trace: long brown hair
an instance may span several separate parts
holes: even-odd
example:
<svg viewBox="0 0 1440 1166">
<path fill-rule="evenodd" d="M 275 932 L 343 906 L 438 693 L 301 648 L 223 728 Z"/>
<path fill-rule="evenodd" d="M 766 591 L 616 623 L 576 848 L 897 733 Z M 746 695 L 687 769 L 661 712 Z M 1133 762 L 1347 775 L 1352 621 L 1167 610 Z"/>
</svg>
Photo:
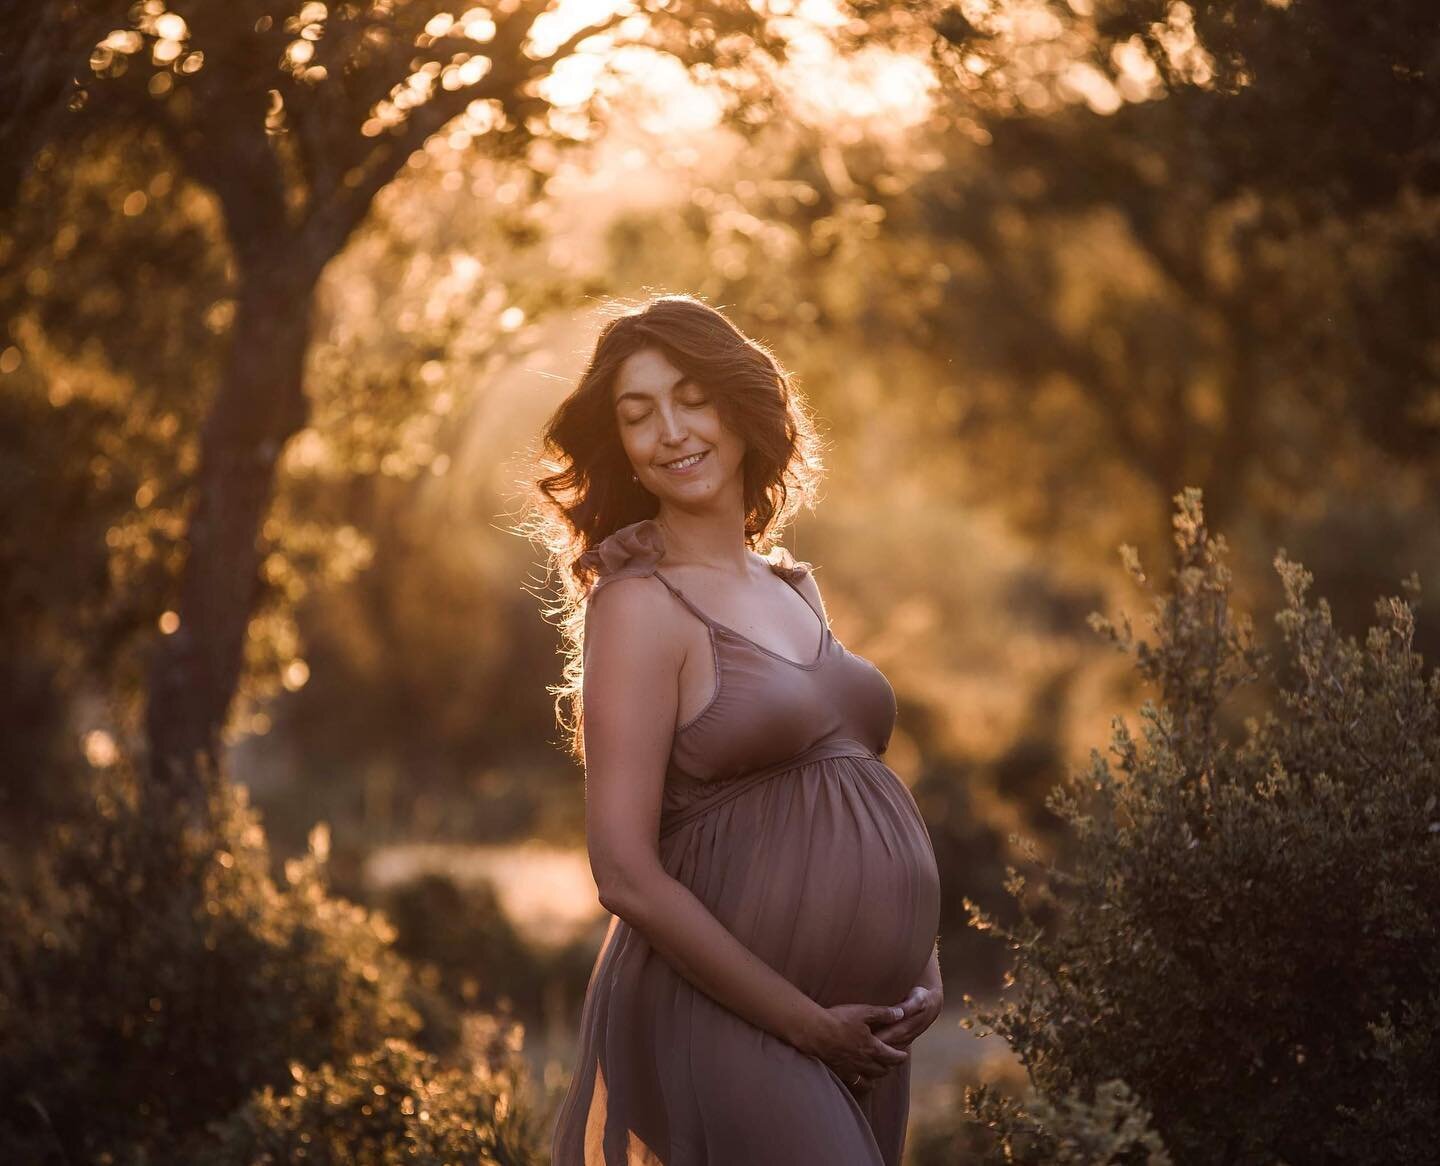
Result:
<svg viewBox="0 0 1440 1166">
<path fill-rule="evenodd" d="M 547 550 L 550 568 L 560 577 L 561 595 L 544 614 L 556 617 L 564 639 L 563 681 L 546 689 L 556 697 L 556 714 L 569 755 L 583 763 L 583 604 L 594 574 L 580 556 L 616 530 L 659 513 L 659 500 L 635 480 L 619 434 L 612 395 L 614 380 L 623 361 L 641 349 L 654 348 L 711 394 L 724 424 L 743 439 L 746 449 L 742 464 L 746 544 L 774 560 L 774 538 L 802 508 L 813 507 L 822 470 L 821 444 L 812 415 L 789 374 L 765 345 L 744 335 L 723 313 L 691 295 L 668 293 L 633 307 L 617 300 L 608 310 L 617 313 L 602 328 L 589 362 L 576 387 L 558 407 L 543 430 L 541 466 L 552 471 L 534 482 L 533 515 L 520 529 Z"/>
</svg>

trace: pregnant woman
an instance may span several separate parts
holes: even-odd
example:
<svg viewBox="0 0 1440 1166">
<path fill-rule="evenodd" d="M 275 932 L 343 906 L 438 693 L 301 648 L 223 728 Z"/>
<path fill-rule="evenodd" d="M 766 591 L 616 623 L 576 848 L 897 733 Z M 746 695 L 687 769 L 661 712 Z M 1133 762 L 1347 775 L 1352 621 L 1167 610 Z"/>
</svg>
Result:
<svg viewBox="0 0 1440 1166">
<path fill-rule="evenodd" d="M 909 790 L 881 759 L 897 717 L 894 691 L 875 665 L 847 650 L 831 631 L 811 567 L 779 549 L 757 552 L 814 492 L 816 439 L 804 406 L 775 358 L 711 307 L 688 296 L 664 296 L 607 322 L 585 374 L 545 431 L 559 471 L 538 484 L 558 516 L 552 548 L 568 564 L 565 623 L 572 649 L 559 695 L 574 702 L 566 726 L 585 769 L 588 848 L 602 903 L 613 916 L 581 1009 L 577 1064 L 553 1132 L 553 1166 L 899 1166 L 909 1110 L 909 1045 L 940 1013 L 941 983 L 935 945 L 941 895 L 931 841 Z"/>
</svg>

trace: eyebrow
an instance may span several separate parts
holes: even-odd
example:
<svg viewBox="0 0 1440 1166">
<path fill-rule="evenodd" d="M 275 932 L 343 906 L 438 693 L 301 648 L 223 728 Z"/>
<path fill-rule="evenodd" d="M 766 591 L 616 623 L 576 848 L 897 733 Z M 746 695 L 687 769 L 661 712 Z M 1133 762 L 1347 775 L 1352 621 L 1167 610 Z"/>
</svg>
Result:
<svg viewBox="0 0 1440 1166">
<path fill-rule="evenodd" d="M 617 407 L 628 399 L 632 399 L 640 401 L 648 401 L 652 399 L 651 394 L 632 391 L 627 391 L 617 396 L 614 403 Z M 698 386 L 698 382 L 692 377 L 687 375 L 681 375 L 670 387 L 672 391 L 691 385 Z"/>
</svg>

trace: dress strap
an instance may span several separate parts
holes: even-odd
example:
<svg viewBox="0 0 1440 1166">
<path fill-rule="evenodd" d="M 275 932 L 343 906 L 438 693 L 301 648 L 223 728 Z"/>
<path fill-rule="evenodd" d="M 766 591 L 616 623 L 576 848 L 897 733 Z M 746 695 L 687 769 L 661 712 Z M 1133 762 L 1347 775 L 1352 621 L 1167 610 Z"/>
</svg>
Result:
<svg viewBox="0 0 1440 1166">
<path fill-rule="evenodd" d="M 785 580 L 815 614 L 823 626 L 828 627 L 828 621 L 822 609 L 818 608 L 798 585 L 799 581 L 809 573 L 812 565 L 806 562 L 788 564 L 772 562 L 771 566 L 775 573 Z"/>
<path fill-rule="evenodd" d="M 627 524 L 603 539 L 580 556 L 578 563 L 585 568 L 590 577 L 587 599 L 604 585 L 620 578 L 654 574 L 684 606 L 709 627 L 724 627 L 709 617 L 657 569 L 665 550 L 662 531 L 656 519 L 650 518 Z M 781 546 L 773 549 L 766 561 L 772 572 L 782 578 L 798 592 L 824 626 L 828 624 L 823 613 L 798 587 L 798 581 L 813 570 L 812 563 L 796 560 L 788 548 Z"/>
<path fill-rule="evenodd" d="M 682 590 L 672 583 L 657 569 L 652 569 L 650 573 L 664 584 L 679 601 L 708 627 L 716 626 L 714 621 L 709 617 L 686 596 Z"/>
</svg>

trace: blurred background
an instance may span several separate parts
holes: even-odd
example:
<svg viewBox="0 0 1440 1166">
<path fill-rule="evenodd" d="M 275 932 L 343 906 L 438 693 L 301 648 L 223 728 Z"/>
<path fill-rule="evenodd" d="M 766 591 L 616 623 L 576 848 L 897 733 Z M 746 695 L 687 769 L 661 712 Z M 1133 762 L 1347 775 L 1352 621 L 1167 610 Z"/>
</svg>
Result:
<svg viewBox="0 0 1440 1166">
<path fill-rule="evenodd" d="M 540 610 L 554 587 L 538 548 L 517 535 L 545 419 L 575 382 L 611 299 L 694 292 L 774 349 L 819 413 L 828 446 L 824 500 L 784 536 L 796 556 L 814 561 L 837 635 L 887 672 L 901 705 L 889 759 L 924 809 L 945 883 L 941 946 L 948 1014 L 915 1045 L 915 1118 L 952 1103 L 956 1066 L 1002 1075 L 1007 1050 L 959 1028 L 961 997 L 1000 989 L 1006 952 L 966 923 L 965 899 L 1002 914 L 1018 836 L 1061 845 L 1044 794 L 1106 740 L 1111 717 L 1138 702 L 1137 679 L 1085 622 L 1088 612 L 1147 614 L 1121 563 L 1124 543 L 1158 580 L 1169 565 L 1173 495 L 1201 486 L 1209 523 L 1229 540 L 1237 601 L 1260 612 L 1277 604 L 1276 546 L 1313 570 L 1340 626 L 1356 628 L 1399 576 L 1440 568 L 1440 81 L 1429 5 L 1308 0 L 920 0 L 511 0 L 463 9 L 432 0 L 66 3 L 0 6 L 0 857 L 6 882 L 31 894 L 65 830 L 85 837 L 125 773 L 140 804 L 189 805 L 207 785 L 206 758 L 255 806 L 274 885 L 295 889 L 308 862 L 324 896 L 382 911 L 422 1001 L 418 1047 L 452 1055 L 481 1017 L 507 1017 L 539 1111 L 563 1088 L 587 978 L 605 925 L 584 855 L 582 774 L 563 755 L 548 686 L 559 681 L 559 638 Z M 266 1067 L 233 1084 L 236 1100 L 275 1075 Z"/>
</svg>

